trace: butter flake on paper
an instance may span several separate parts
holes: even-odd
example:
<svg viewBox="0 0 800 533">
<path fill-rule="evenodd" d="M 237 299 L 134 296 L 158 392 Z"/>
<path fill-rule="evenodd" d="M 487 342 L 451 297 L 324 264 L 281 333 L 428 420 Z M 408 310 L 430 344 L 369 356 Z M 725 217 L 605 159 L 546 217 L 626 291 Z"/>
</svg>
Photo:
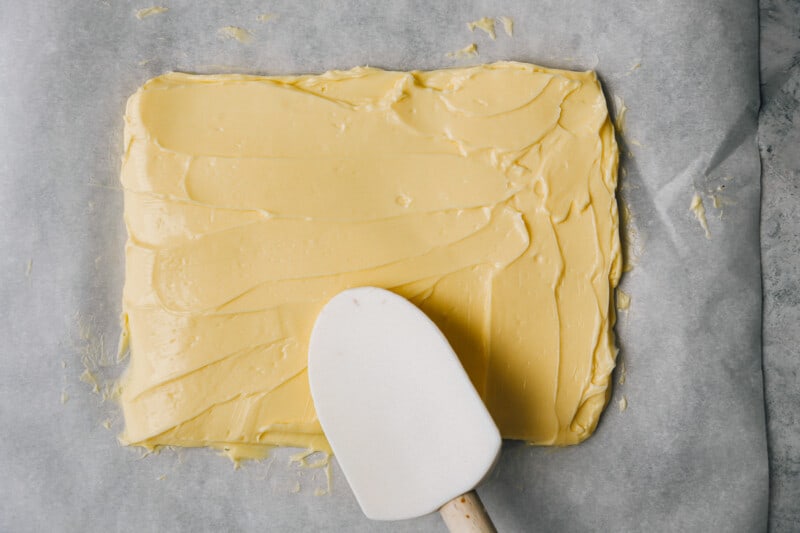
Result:
<svg viewBox="0 0 800 533">
<path fill-rule="evenodd" d="M 170 10 L 166 7 L 160 6 L 153 6 L 151 7 L 143 8 L 136 11 L 135 15 L 137 19 L 142 20 L 148 17 L 165 13 Z"/>
<path fill-rule="evenodd" d="M 226 26 L 219 29 L 218 32 L 219 37 L 226 40 L 234 40 L 243 43 L 249 43 L 252 39 L 252 34 L 247 30 L 243 28 L 234 26 Z"/>
<path fill-rule="evenodd" d="M 446 57 L 454 59 L 460 59 L 477 56 L 478 54 L 478 48 L 475 43 L 471 43 L 471 44 L 461 49 L 446 54 Z"/>
<path fill-rule="evenodd" d="M 711 235 L 707 221 L 705 208 L 702 197 L 697 193 L 695 193 L 690 204 L 690 209 L 701 226 L 705 233 L 706 239 L 711 239 Z"/>
<path fill-rule="evenodd" d="M 477 29 L 482 31 L 488 35 L 492 40 L 496 40 L 495 22 L 494 18 L 487 17 L 483 17 L 483 18 L 467 23 L 467 28 L 473 33 Z"/>
</svg>

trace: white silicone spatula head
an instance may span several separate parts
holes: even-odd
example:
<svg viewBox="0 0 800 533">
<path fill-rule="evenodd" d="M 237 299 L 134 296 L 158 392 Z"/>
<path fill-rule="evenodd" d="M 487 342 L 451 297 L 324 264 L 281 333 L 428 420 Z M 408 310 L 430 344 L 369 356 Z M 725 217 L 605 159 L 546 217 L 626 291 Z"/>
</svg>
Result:
<svg viewBox="0 0 800 533">
<path fill-rule="evenodd" d="M 388 520 L 411 518 L 435 511 L 455 498 L 472 490 L 488 473 L 496 461 L 502 440 L 497 428 L 445 337 L 427 316 L 405 299 L 388 291 L 372 287 L 346 290 L 333 298 L 320 313 L 311 335 L 308 368 L 311 391 L 321 425 L 364 513 L 371 519 Z"/>
</svg>

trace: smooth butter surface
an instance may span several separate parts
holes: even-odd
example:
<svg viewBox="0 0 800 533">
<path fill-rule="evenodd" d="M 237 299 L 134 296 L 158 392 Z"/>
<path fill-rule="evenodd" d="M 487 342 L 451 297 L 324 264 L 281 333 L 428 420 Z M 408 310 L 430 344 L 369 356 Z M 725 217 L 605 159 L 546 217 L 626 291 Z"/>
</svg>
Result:
<svg viewBox="0 0 800 533">
<path fill-rule="evenodd" d="M 327 300 L 343 289 L 367 284 L 388 288 L 412 300 L 439 325 L 455 349 L 504 436 L 540 444 L 574 444 L 591 435 L 609 395 L 609 377 L 614 365 L 613 295 L 621 270 L 616 189 L 617 149 L 603 94 L 594 73 L 556 71 L 519 63 L 498 63 L 479 67 L 409 73 L 360 68 L 314 76 L 281 77 L 164 75 L 147 82 L 129 101 L 126 114 L 126 148 L 122 169 L 128 237 L 124 311 L 131 339 L 132 361 L 121 386 L 127 444 L 225 447 L 234 458 L 258 455 L 273 444 L 328 450 L 309 395 L 306 370 L 308 338 L 316 315 Z"/>
</svg>

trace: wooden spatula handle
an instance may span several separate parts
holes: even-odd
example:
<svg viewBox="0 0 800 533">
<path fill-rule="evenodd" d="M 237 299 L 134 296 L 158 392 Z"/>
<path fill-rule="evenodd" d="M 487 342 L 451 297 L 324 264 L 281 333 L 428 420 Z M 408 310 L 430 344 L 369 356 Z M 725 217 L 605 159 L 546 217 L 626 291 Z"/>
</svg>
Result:
<svg viewBox="0 0 800 533">
<path fill-rule="evenodd" d="M 441 507 L 439 511 L 446 525 L 451 533 L 496 533 L 496 529 L 486 511 L 479 497 L 475 491 L 470 491 L 448 502 Z"/>
</svg>

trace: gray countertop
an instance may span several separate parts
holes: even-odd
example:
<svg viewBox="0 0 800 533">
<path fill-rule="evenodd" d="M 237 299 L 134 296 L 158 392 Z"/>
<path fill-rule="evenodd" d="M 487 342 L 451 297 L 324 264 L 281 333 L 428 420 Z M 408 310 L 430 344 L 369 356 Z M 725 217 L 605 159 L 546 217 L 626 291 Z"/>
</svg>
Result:
<svg viewBox="0 0 800 533">
<path fill-rule="evenodd" d="M 762 106 L 759 121 L 759 143 L 762 161 L 762 199 L 761 232 L 763 292 L 763 357 L 770 464 L 770 530 L 777 532 L 799 531 L 800 525 L 800 0 L 762 0 L 760 5 Z"/>
</svg>

